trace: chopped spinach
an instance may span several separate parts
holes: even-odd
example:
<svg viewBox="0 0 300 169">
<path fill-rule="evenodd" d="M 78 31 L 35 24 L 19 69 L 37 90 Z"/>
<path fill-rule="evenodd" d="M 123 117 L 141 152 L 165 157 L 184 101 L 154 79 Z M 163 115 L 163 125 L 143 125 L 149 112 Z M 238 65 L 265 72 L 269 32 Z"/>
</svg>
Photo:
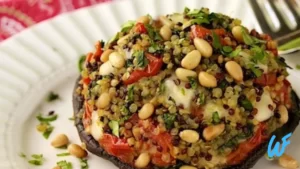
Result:
<svg viewBox="0 0 300 169">
<path fill-rule="evenodd" d="M 158 40 L 162 40 L 162 38 L 158 32 L 152 27 L 153 26 L 149 24 L 145 24 L 145 26 L 147 30 L 148 34 L 151 39 Z"/>
<path fill-rule="evenodd" d="M 173 126 L 176 119 L 176 115 L 175 114 L 171 114 L 167 113 L 165 114 L 163 114 L 163 118 L 165 125 L 167 129 L 171 129 Z"/>
<path fill-rule="evenodd" d="M 261 70 L 253 66 L 250 67 L 250 68 L 253 73 L 254 73 L 256 77 L 260 77 L 263 73 Z"/>
<path fill-rule="evenodd" d="M 252 46 L 252 45 L 266 43 L 266 41 L 258 39 L 257 38 L 250 35 L 244 27 L 242 29 L 242 33 L 243 39 L 245 43 L 246 44 Z"/>
<path fill-rule="evenodd" d="M 62 161 L 57 162 L 57 166 L 61 167 L 61 169 L 73 169 L 72 163 L 68 162 L 64 160 Z"/>
<path fill-rule="evenodd" d="M 203 105 L 205 103 L 206 99 L 205 98 L 205 94 L 204 93 L 200 93 L 198 98 L 197 101 L 197 102 L 199 105 Z"/>
<path fill-rule="evenodd" d="M 265 50 L 261 48 L 258 46 L 253 46 L 250 50 L 252 55 L 252 59 L 256 64 L 258 61 L 262 62 L 267 56 L 268 55 Z"/>
<path fill-rule="evenodd" d="M 145 55 L 144 51 L 137 51 L 133 53 L 133 55 L 137 60 L 137 67 L 141 68 L 145 68 L 148 64 L 149 62 Z"/>
<path fill-rule="evenodd" d="M 198 85 L 198 80 L 196 78 L 192 77 L 188 77 L 189 81 L 190 84 L 193 89 L 197 89 Z"/>
<path fill-rule="evenodd" d="M 60 98 L 59 95 L 51 91 L 48 95 L 46 99 L 47 102 L 52 102 Z"/>
<path fill-rule="evenodd" d="M 37 120 L 39 120 L 41 122 L 51 122 L 57 120 L 58 115 L 56 114 L 55 114 L 48 116 L 42 116 L 40 113 L 37 117 L 36 115 Z"/>
<path fill-rule="evenodd" d="M 127 32 L 131 30 L 135 24 L 135 21 L 131 21 L 131 20 L 127 22 L 122 25 L 121 33 L 122 32 Z"/>
<path fill-rule="evenodd" d="M 239 100 L 239 104 L 243 107 L 246 109 L 244 110 L 252 111 L 253 110 L 253 106 L 251 102 L 245 97 L 247 96 L 242 96 L 237 100 Z"/>
<path fill-rule="evenodd" d="M 157 43 L 152 42 L 150 47 L 148 48 L 148 52 L 151 53 L 156 53 L 160 54 L 163 53 L 164 49 L 165 48 L 161 45 Z"/>
</svg>

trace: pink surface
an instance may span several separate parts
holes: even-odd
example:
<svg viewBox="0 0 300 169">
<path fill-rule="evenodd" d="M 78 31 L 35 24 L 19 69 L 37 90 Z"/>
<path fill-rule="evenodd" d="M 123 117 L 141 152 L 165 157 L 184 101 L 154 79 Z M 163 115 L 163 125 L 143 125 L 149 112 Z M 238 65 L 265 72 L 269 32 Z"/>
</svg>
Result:
<svg viewBox="0 0 300 169">
<path fill-rule="evenodd" d="M 0 0 L 0 42 L 19 32 L 41 21 L 48 19 L 65 12 L 72 11 L 79 8 L 96 4 L 111 0 Z"/>
</svg>

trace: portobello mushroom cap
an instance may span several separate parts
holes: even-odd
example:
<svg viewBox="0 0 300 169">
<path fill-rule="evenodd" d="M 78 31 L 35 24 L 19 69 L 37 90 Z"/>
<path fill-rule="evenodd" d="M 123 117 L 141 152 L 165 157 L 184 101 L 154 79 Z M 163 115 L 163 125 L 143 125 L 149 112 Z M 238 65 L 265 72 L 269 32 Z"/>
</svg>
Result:
<svg viewBox="0 0 300 169">
<path fill-rule="evenodd" d="M 75 123 L 77 130 L 81 139 L 86 145 L 87 150 L 92 153 L 100 157 L 108 160 L 115 164 L 115 165 L 121 169 L 135 169 L 134 167 L 122 162 L 117 158 L 107 153 L 91 135 L 85 132 L 80 112 L 83 107 L 84 99 L 80 96 L 75 92 L 79 84 L 80 76 L 76 82 L 75 87 L 73 93 L 73 107 L 74 111 Z M 284 125 L 276 130 L 272 135 L 276 135 L 277 141 L 285 135 L 294 131 L 298 125 L 300 120 L 299 111 L 299 98 L 293 90 L 291 94 L 292 103 L 292 107 L 289 111 L 289 121 Z M 225 167 L 225 169 L 248 169 L 253 167 L 256 163 L 267 151 L 269 140 L 263 143 L 249 154 L 247 159 L 242 162 L 242 163 L 238 165 L 230 166 Z M 176 166 L 170 167 L 168 168 L 176 168 L 174 169 L 180 168 L 181 162 L 178 162 Z"/>
</svg>

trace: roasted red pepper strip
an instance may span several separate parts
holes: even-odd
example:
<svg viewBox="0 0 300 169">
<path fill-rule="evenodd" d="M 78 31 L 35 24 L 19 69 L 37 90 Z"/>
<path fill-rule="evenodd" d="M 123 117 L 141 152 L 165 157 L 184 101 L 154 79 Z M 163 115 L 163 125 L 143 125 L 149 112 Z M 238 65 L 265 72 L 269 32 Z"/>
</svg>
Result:
<svg viewBox="0 0 300 169">
<path fill-rule="evenodd" d="M 100 144 L 107 153 L 114 156 L 118 158 L 123 162 L 125 163 L 132 164 L 134 160 L 134 152 L 133 148 L 130 147 L 127 142 L 126 139 L 121 139 L 115 136 L 108 134 L 104 134 L 102 138 L 99 141 Z"/>
<path fill-rule="evenodd" d="M 208 35 L 212 35 L 212 31 L 214 31 L 217 35 L 222 36 L 224 36 L 226 33 L 227 32 L 223 29 L 216 29 L 210 30 L 201 26 L 197 25 L 193 25 L 191 28 L 191 33 L 192 33 L 191 35 L 192 39 L 196 38 L 196 37 L 200 38 L 204 38 Z"/>
<path fill-rule="evenodd" d="M 142 23 L 137 23 L 135 26 L 135 27 L 134 31 L 140 34 L 144 34 L 147 33 L 147 30 L 144 24 Z"/>
<path fill-rule="evenodd" d="M 261 77 L 255 79 L 254 82 L 256 84 L 258 84 L 262 86 L 271 86 L 276 84 L 277 82 L 277 78 L 276 73 L 267 73 L 269 74 L 264 74 L 260 76 Z"/>
<path fill-rule="evenodd" d="M 227 163 L 230 165 L 235 165 L 239 164 L 248 157 L 249 153 L 250 153 L 256 148 L 263 142 L 267 140 L 268 137 L 263 134 L 264 130 L 266 129 L 266 125 L 262 123 L 261 123 L 255 135 L 250 139 L 240 144 L 237 149 L 227 156 Z"/>
<path fill-rule="evenodd" d="M 146 56 L 149 62 L 149 63 L 144 70 L 135 70 L 130 74 L 129 78 L 123 81 L 124 84 L 127 85 L 134 83 L 141 79 L 141 78 L 146 77 L 154 76 L 158 74 L 163 64 L 163 62 L 162 58 L 158 58 L 148 53 L 146 53 Z"/>
</svg>

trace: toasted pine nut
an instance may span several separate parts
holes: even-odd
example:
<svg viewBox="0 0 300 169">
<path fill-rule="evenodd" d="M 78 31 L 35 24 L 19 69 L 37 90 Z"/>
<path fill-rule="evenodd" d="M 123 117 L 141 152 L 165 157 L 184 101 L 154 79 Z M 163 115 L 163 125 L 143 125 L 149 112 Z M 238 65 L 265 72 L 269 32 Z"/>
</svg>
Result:
<svg viewBox="0 0 300 169">
<path fill-rule="evenodd" d="M 68 137 L 64 134 L 60 134 L 58 135 L 52 140 L 51 145 L 56 148 L 62 147 L 68 144 L 69 142 L 69 141 Z"/>
<path fill-rule="evenodd" d="M 243 79 L 243 71 L 241 67 L 237 62 L 233 61 L 228 61 L 225 65 L 225 67 L 228 73 L 237 81 L 242 81 Z"/>
<path fill-rule="evenodd" d="M 150 20 L 149 16 L 141 16 L 141 17 L 137 19 L 137 23 L 142 23 L 147 24 L 151 21 Z"/>
<path fill-rule="evenodd" d="M 147 166 L 150 162 L 151 159 L 149 154 L 147 153 L 144 153 L 140 154 L 138 158 L 137 158 L 135 162 L 135 166 L 138 168 L 143 168 L 147 167 Z"/>
<path fill-rule="evenodd" d="M 197 75 L 198 74 L 194 71 L 182 68 L 177 68 L 175 72 L 176 75 L 179 80 L 180 78 L 180 80 L 188 82 L 190 80 L 187 78 L 192 77 L 196 77 Z"/>
<path fill-rule="evenodd" d="M 181 139 L 189 143 L 194 143 L 198 141 L 199 140 L 199 136 L 198 132 L 197 132 L 193 130 L 183 130 L 179 135 Z"/>
<path fill-rule="evenodd" d="M 172 32 L 169 26 L 165 25 L 160 29 L 160 34 L 165 41 L 167 41 L 171 39 L 172 33 Z"/>
<path fill-rule="evenodd" d="M 171 28 L 174 26 L 174 23 L 165 16 L 160 16 L 159 19 L 163 25 L 165 25 Z"/>
<path fill-rule="evenodd" d="M 180 169 L 197 169 L 197 168 L 193 166 L 183 165 L 185 166 L 181 166 Z"/>
<path fill-rule="evenodd" d="M 244 42 L 243 36 L 242 33 L 242 27 L 240 26 L 234 26 L 232 29 L 232 33 L 235 39 L 240 42 Z"/>
<path fill-rule="evenodd" d="M 297 161 L 292 157 L 286 154 L 283 154 L 279 159 L 278 161 L 279 165 L 285 168 L 290 169 L 295 169 L 299 167 L 299 165 Z"/>
<path fill-rule="evenodd" d="M 201 54 L 203 56 L 207 58 L 211 57 L 213 52 L 212 46 L 206 41 L 203 39 L 199 38 L 195 38 L 194 40 L 194 44 L 196 48 Z"/>
<path fill-rule="evenodd" d="M 138 114 L 139 118 L 143 120 L 147 119 L 153 114 L 154 110 L 154 105 L 150 103 L 146 103 L 146 105 L 145 103 L 141 109 Z"/>
<path fill-rule="evenodd" d="M 280 115 L 279 123 L 282 125 L 286 124 L 288 121 L 289 117 L 288 112 L 285 106 L 284 105 L 280 105 L 278 108 L 278 112 Z"/>
<path fill-rule="evenodd" d="M 206 72 L 200 72 L 198 76 L 198 79 L 201 85 L 205 87 L 215 87 L 217 86 L 217 82 L 216 78 L 212 75 Z"/>
<path fill-rule="evenodd" d="M 111 98 L 108 92 L 105 92 L 101 94 L 96 103 L 96 106 L 100 109 L 107 108 L 105 107 L 109 106 L 111 99 Z"/>
<path fill-rule="evenodd" d="M 199 64 L 201 60 L 201 53 L 197 50 L 193 50 L 184 57 L 181 62 L 181 66 L 185 68 L 190 70 L 196 68 Z"/>
<path fill-rule="evenodd" d="M 119 68 L 123 68 L 125 64 L 125 60 L 123 56 L 119 53 L 118 52 L 114 52 L 109 55 L 109 60 L 113 67 Z"/>
<path fill-rule="evenodd" d="M 83 158 L 87 156 L 87 151 L 83 149 L 83 148 L 76 144 L 70 144 L 68 147 L 68 152 L 72 155 L 78 158 Z"/>
<path fill-rule="evenodd" d="M 114 51 L 112 49 L 109 49 L 105 50 L 102 54 L 100 59 L 102 63 L 103 61 L 103 63 L 108 61 L 109 59 L 109 55 Z"/>
<path fill-rule="evenodd" d="M 119 80 L 115 79 L 111 80 L 111 86 L 115 87 L 116 86 L 119 84 Z"/>
<path fill-rule="evenodd" d="M 218 124 L 220 125 L 210 126 L 206 127 L 203 132 L 203 137 L 206 139 L 204 140 L 210 141 L 214 139 L 220 135 L 225 129 L 225 125 L 223 124 Z"/>
</svg>

